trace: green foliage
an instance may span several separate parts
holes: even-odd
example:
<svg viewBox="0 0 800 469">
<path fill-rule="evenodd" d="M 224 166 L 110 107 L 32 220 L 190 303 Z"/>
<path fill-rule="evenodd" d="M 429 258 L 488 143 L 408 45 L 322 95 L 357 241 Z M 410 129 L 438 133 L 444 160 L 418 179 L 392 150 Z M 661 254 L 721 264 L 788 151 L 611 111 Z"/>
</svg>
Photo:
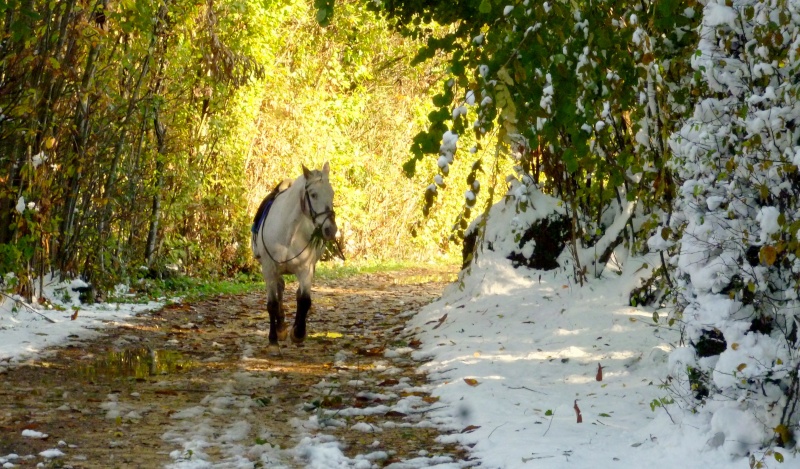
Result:
<svg viewBox="0 0 800 469">
<path fill-rule="evenodd" d="M 427 44 L 418 51 L 415 61 L 419 63 L 444 55 L 449 61 L 447 72 L 441 79 L 442 89 L 431 101 L 434 109 L 428 115 L 427 128 L 413 138 L 412 155 L 403 167 L 408 175 L 419 175 L 421 162 L 439 158 L 439 178 L 453 180 L 449 164 L 441 164 L 441 156 L 459 161 L 439 146 L 447 132 L 458 135 L 460 148 L 469 137 L 475 144 L 466 164 L 495 169 L 482 201 L 491 202 L 498 183 L 508 174 L 539 186 L 544 191 L 563 199 L 573 221 L 573 239 L 586 249 L 599 240 L 617 217 L 633 214 L 669 213 L 675 190 L 670 171 L 665 167 L 669 150 L 666 143 L 672 123 L 680 121 L 692 107 L 690 56 L 697 42 L 695 28 L 700 15 L 684 13 L 702 7 L 693 0 L 642 3 L 619 0 L 600 2 L 528 2 L 506 5 L 488 1 L 407 1 L 378 2 L 376 6 L 398 30 L 412 37 L 424 37 Z M 624 242 L 641 251 L 658 217 L 631 224 L 629 236 L 626 229 L 611 246 Z M 464 221 L 472 218 L 475 205 L 468 194 L 454 228 L 456 236 L 463 236 Z M 425 189 L 426 213 L 438 202 L 436 186 Z M 448 26 L 444 31 L 431 28 L 435 21 Z M 631 201 L 637 210 L 622 209 Z"/>
<path fill-rule="evenodd" d="M 256 132 L 250 148 L 245 171 L 248 176 L 248 211 L 252 213 L 265 195 L 283 178 L 296 178 L 300 173 L 300 164 L 317 167 L 330 160 L 332 184 L 336 192 L 337 220 L 348 260 L 407 258 L 428 259 L 451 255 L 452 250 L 448 238 L 451 222 L 457 208 L 446 208 L 436 217 L 420 221 L 421 201 L 416 192 L 424 176 L 407 180 L 399 169 L 405 159 L 415 130 L 427 112 L 424 105 L 434 74 L 438 72 L 437 62 L 425 67 L 411 68 L 408 63 L 419 44 L 387 32 L 388 24 L 357 2 L 338 3 L 336 18 L 327 29 L 319 29 L 314 16 L 298 9 L 290 19 L 295 41 L 285 44 L 283 53 L 260 90 Z M 423 167 L 427 173 L 432 163 L 426 162 Z"/>
<path fill-rule="evenodd" d="M 412 126 L 426 115 L 420 97 L 427 97 L 436 66 L 411 70 L 408 64 L 418 45 L 389 31 L 387 24 L 356 2 L 339 2 L 334 22 L 332 0 L 319 0 L 314 5 L 296 0 L 258 2 L 234 0 L 210 2 L 136 0 L 113 3 L 43 2 L 3 3 L 2 27 L 9 33 L 0 50 L 3 89 L 0 96 L 0 273 L 15 272 L 20 294 L 34 295 L 32 280 L 51 270 L 83 277 L 101 288 L 138 279 L 142 266 L 160 276 L 173 266 L 190 276 L 220 278 L 258 270 L 249 250 L 249 227 L 253 211 L 267 191 L 282 178 L 298 176 L 301 162 L 310 166 L 332 161 L 339 222 L 345 228 L 348 257 L 391 258 L 410 253 L 439 256 L 449 253 L 445 235 L 453 214 L 418 223 L 420 202 L 413 194 L 414 181 L 407 181 L 398 169 L 411 142 Z M 15 210 L 22 199 L 25 209 Z"/>
<path fill-rule="evenodd" d="M 221 295 L 234 295 L 252 292 L 263 289 L 263 280 L 259 277 L 241 274 L 230 280 L 204 280 L 184 275 L 176 275 L 162 279 L 142 279 L 136 283 L 132 291 L 135 295 L 136 301 L 144 301 L 152 299 L 177 298 L 187 302 L 193 302 Z M 127 302 L 131 301 L 129 297 L 113 298 L 114 302 Z"/>
<path fill-rule="evenodd" d="M 651 411 L 655 412 L 656 408 L 662 408 L 666 406 L 674 403 L 674 398 L 668 397 L 657 398 L 652 400 L 650 404 Z"/>
<path fill-rule="evenodd" d="M 316 19 L 320 26 L 329 26 L 334 10 L 334 0 L 315 0 L 315 7 L 317 11 Z"/>
</svg>

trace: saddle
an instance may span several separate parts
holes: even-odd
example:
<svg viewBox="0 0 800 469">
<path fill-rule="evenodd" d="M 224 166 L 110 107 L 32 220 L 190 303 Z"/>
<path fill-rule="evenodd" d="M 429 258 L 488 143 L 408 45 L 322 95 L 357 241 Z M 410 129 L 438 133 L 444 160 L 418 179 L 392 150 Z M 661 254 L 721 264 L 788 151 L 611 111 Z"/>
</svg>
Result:
<svg viewBox="0 0 800 469">
<path fill-rule="evenodd" d="M 256 212 L 251 230 L 253 237 L 257 234 L 267 217 L 270 209 L 276 197 L 289 188 L 292 183 L 292 179 L 284 179 L 267 195 L 260 205 Z"/>
</svg>

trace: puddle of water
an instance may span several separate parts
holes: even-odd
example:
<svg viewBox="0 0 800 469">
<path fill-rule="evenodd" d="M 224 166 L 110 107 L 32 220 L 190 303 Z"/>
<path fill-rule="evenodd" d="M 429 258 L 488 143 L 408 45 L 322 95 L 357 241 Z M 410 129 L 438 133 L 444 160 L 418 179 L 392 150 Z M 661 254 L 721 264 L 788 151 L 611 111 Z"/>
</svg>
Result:
<svg viewBox="0 0 800 469">
<path fill-rule="evenodd" d="M 143 348 L 109 352 L 105 355 L 97 358 L 94 362 L 81 366 L 79 370 L 81 375 L 92 378 L 98 377 L 143 378 L 154 375 L 169 374 L 185 371 L 197 365 L 193 361 L 186 358 L 179 352 L 170 350 L 152 350 Z"/>
</svg>

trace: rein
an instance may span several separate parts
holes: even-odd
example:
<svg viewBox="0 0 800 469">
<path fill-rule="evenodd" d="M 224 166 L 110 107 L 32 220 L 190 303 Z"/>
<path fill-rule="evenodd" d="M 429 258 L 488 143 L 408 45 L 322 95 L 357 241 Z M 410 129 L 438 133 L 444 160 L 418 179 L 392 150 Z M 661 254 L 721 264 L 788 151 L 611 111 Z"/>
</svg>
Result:
<svg viewBox="0 0 800 469">
<path fill-rule="evenodd" d="M 283 261 L 277 261 L 268 249 L 267 241 L 264 237 L 263 223 L 261 233 L 262 243 L 267 254 L 272 261 L 278 265 L 285 264 L 300 257 L 316 239 L 318 241 L 322 239 L 322 226 L 331 216 L 335 216 L 335 211 L 332 209 L 318 213 L 313 209 L 308 192 L 308 182 L 306 182 L 304 189 L 305 193 L 305 197 L 311 219 L 314 226 L 314 230 L 309 238 L 308 242 L 304 248 L 295 255 Z M 324 214 L 325 216 L 321 223 L 317 224 L 316 219 Z M 269 215 L 268 212 L 264 220 L 264 224 Z M 276 194 L 275 199 L 284 192 Z"/>
</svg>

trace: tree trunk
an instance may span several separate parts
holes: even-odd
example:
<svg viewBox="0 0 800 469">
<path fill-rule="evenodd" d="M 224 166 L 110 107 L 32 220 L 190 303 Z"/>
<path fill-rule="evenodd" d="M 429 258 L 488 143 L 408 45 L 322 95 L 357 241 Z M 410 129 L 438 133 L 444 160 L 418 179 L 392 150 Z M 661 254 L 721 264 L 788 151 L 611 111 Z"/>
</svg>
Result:
<svg viewBox="0 0 800 469">
<path fill-rule="evenodd" d="M 145 254 L 145 259 L 148 266 L 152 264 L 153 257 L 156 249 L 157 237 L 161 207 L 161 190 L 163 186 L 164 178 L 164 159 L 166 151 L 165 139 L 166 129 L 164 125 L 160 120 L 160 115 L 158 110 L 156 110 L 154 120 L 154 128 L 157 140 L 158 156 L 156 167 L 157 177 L 156 182 L 155 193 L 152 200 L 152 208 Z"/>
</svg>

